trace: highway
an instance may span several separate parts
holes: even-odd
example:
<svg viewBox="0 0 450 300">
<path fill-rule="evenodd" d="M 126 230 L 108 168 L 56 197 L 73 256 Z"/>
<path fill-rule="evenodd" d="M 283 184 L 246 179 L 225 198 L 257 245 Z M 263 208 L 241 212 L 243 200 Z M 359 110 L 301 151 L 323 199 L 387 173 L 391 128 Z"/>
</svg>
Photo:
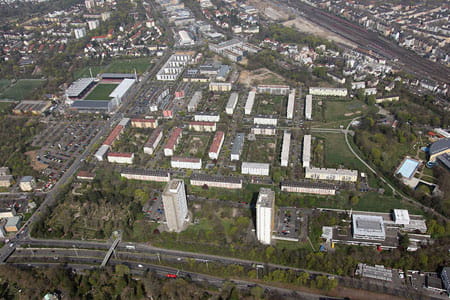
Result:
<svg viewBox="0 0 450 300">
<path fill-rule="evenodd" d="M 442 83 L 450 84 L 450 72 L 449 68 L 441 64 L 430 61 L 407 49 L 401 47 L 393 42 L 388 40 L 377 33 L 365 29 L 359 25 L 355 24 L 335 15 L 309 5 L 299 1 L 281 0 L 276 2 L 281 5 L 287 7 L 292 8 L 291 11 L 304 18 L 339 35 L 352 42 L 364 49 L 372 51 L 392 62 L 397 59 L 398 67 L 418 76 L 420 79 L 425 78 L 430 78 L 438 81 Z"/>
</svg>

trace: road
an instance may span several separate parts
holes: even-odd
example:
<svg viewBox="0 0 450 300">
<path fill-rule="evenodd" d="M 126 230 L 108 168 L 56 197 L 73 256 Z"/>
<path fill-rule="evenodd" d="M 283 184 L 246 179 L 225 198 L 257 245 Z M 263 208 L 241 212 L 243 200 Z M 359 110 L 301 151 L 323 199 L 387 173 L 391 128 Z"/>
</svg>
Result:
<svg viewBox="0 0 450 300">
<path fill-rule="evenodd" d="M 393 191 L 394 194 L 400 195 L 403 199 L 416 206 L 422 209 L 423 211 L 428 212 L 434 215 L 440 219 L 446 222 L 450 222 L 450 219 L 444 216 L 438 212 L 431 208 L 426 206 L 415 200 L 406 196 L 402 192 L 392 185 L 378 172 L 373 168 L 363 159 L 358 155 L 352 147 L 349 141 L 348 137 L 349 129 L 352 123 L 356 121 L 362 117 L 356 117 L 349 122 L 346 128 L 345 133 L 345 140 L 347 145 L 349 149 L 356 158 L 362 163 L 374 174 Z"/>
<path fill-rule="evenodd" d="M 276 2 L 283 6 L 291 8 L 291 11 L 317 25 L 325 28 L 351 41 L 362 48 L 370 50 L 382 56 L 391 61 L 398 60 L 397 66 L 421 78 L 431 78 L 442 83 L 450 84 L 450 69 L 442 64 L 436 63 L 422 57 L 411 51 L 401 47 L 393 42 L 382 37 L 377 33 L 365 29 L 358 25 L 336 16 L 332 14 L 299 1 L 281 0 Z"/>
</svg>

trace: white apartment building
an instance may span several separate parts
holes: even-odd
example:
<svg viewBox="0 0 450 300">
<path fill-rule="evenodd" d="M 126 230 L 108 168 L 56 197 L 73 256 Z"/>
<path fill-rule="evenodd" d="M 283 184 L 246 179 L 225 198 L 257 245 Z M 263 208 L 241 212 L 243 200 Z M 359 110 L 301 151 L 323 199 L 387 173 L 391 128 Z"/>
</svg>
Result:
<svg viewBox="0 0 450 300">
<path fill-rule="evenodd" d="M 267 245 L 271 244 L 272 238 L 272 233 L 274 224 L 275 206 L 275 193 L 271 189 L 265 188 L 261 188 L 259 192 L 258 197 L 256 204 L 256 231 L 258 240 L 263 244 Z"/>
<path fill-rule="evenodd" d="M 289 155 L 290 151 L 290 147 L 291 133 L 285 131 L 283 137 L 283 141 L 281 155 L 281 166 L 287 167 L 288 165 Z"/>
<path fill-rule="evenodd" d="M 303 168 L 308 168 L 310 167 L 311 155 L 311 135 L 305 135 L 303 141 L 302 164 L 303 163 Z"/>
<path fill-rule="evenodd" d="M 212 159 L 216 159 L 217 161 L 222 145 L 223 145 L 224 137 L 225 135 L 223 131 L 217 131 L 215 135 L 212 143 L 209 150 L 209 158 Z"/>
<path fill-rule="evenodd" d="M 162 140 L 163 134 L 163 130 L 160 128 L 158 128 L 154 130 L 151 135 L 147 141 L 144 145 L 143 149 L 146 154 L 152 155 L 160 142 Z"/>
<path fill-rule="evenodd" d="M 316 87 L 310 87 L 309 90 L 309 94 L 313 95 L 322 96 L 333 96 L 346 97 L 348 94 L 348 92 L 346 88 L 336 88 Z"/>
<path fill-rule="evenodd" d="M 219 122 L 220 120 L 220 114 L 214 113 L 208 113 L 204 112 L 206 113 L 198 113 L 194 115 L 194 120 L 196 121 L 213 122 Z"/>
<path fill-rule="evenodd" d="M 263 125 L 269 125 L 276 126 L 278 121 L 278 120 L 276 117 L 272 116 L 266 116 L 260 115 L 255 117 L 254 118 L 254 124 Z"/>
<path fill-rule="evenodd" d="M 241 168 L 241 172 L 242 174 L 255 175 L 264 176 L 268 176 L 270 171 L 270 164 L 266 163 L 245 162 L 244 162 L 242 162 Z"/>
<path fill-rule="evenodd" d="M 254 90 L 253 90 L 249 92 L 246 102 L 244 110 L 246 115 L 250 115 L 251 114 L 255 99 L 256 95 L 256 91 Z"/>
<path fill-rule="evenodd" d="M 305 107 L 305 119 L 308 120 L 312 120 L 312 95 L 308 94 L 307 96 L 306 94 Z"/>
<path fill-rule="evenodd" d="M 293 118 L 294 110 L 295 98 L 296 94 L 296 90 L 294 89 L 292 89 L 288 96 L 287 110 L 287 114 L 286 115 L 287 119 L 291 119 Z"/>
<path fill-rule="evenodd" d="M 225 112 L 229 115 L 233 115 L 235 109 L 238 102 L 238 100 L 239 94 L 235 92 L 231 94 L 227 103 L 226 106 Z"/>
<path fill-rule="evenodd" d="M 305 178 L 321 180 L 345 181 L 348 182 L 356 182 L 358 177 L 358 171 L 354 170 L 343 169 L 323 168 L 305 168 Z"/>
<path fill-rule="evenodd" d="M 164 211 L 166 219 L 167 224 L 169 231 L 180 232 L 183 230 L 184 224 L 186 220 L 188 215 L 187 202 L 184 181 L 179 179 L 172 179 L 166 186 L 162 194 L 162 198 L 164 207 Z"/>
<path fill-rule="evenodd" d="M 110 152 L 107 154 L 107 158 L 108 162 L 113 163 L 128 164 L 132 164 L 133 162 L 134 157 L 134 153 L 124 153 Z"/>
<path fill-rule="evenodd" d="M 172 157 L 171 162 L 171 167 L 173 168 L 192 169 L 201 169 L 202 167 L 202 161 L 200 158 L 180 157 Z"/>
<path fill-rule="evenodd" d="M 166 182 L 170 181 L 170 173 L 168 172 L 157 170 L 146 170 L 130 169 L 126 169 L 128 170 L 123 170 L 121 173 L 121 177 L 123 177 L 132 180 L 150 181 L 161 182 Z"/>
</svg>

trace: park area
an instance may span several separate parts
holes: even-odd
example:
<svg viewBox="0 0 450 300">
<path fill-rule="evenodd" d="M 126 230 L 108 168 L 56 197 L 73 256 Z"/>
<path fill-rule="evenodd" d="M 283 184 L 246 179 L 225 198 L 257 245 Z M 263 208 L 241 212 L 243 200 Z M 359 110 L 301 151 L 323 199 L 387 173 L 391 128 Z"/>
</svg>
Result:
<svg viewBox="0 0 450 300">
<path fill-rule="evenodd" d="M 211 138 L 209 134 L 191 134 L 183 137 L 183 139 L 176 151 L 178 155 L 186 157 L 192 157 L 203 158 L 204 155 L 209 146 L 209 142 Z"/>
<path fill-rule="evenodd" d="M 257 136 L 255 141 L 251 141 L 249 140 L 245 142 L 244 147 L 244 153 L 243 157 L 246 157 L 246 161 L 250 162 L 271 163 L 275 160 L 276 139 L 273 137 L 265 137 Z"/>
<path fill-rule="evenodd" d="M 368 106 L 361 101 L 356 99 L 350 100 L 333 100 L 326 98 L 320 99 L 314 96 L 313 101 L 313 114 L 314 125 L 320 127 L 337 127 L 340 125 L 346 126 L 350 120 L 354 118 L 359 116 L 368 109 Z"/>
<path fill-rule="evenodd" d="M 99 85 L 95 86 L 93 90 L 86 96 L 86 100 L 109 100 L 110 98 L 109 96 L 114 89 L 119 85 L 115 84 L 97 84 Z"/>
<path fill-rule="evenodd" d="M 116 60 L 106 65 L 102 66 L 89 66 L 79 70 L 74 75 L 75 79 L 86 77 L 91 77 L 91 71 L 94 77 L 101 73 L 135 73 L 135 69 L 138 74 L 143 74 L 151 64 L 150 58 L 134 58 L 132 59 L 122 59 Z"/>
<path fill-rule="evenodd" d="M 40 79 L 21 79 L 11 85 L 10 86 L 10 81 L 6 80 L 0 80 L 0 99 L 23 100 L 30 100 L 37 99 L 37 97 L 34 97 L 33 92 L 37 89 L 43 86 L 46 80 Z"/>
</svg>

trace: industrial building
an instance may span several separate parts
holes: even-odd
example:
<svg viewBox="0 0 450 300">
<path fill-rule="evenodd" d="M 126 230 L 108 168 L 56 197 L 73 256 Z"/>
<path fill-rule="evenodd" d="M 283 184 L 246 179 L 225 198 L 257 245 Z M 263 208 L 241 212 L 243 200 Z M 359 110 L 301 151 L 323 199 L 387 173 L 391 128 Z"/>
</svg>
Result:
<svg viewBox="0 0 450 300">
<path fill-rule="evenodd" d="M 256 53 L 260 51 L 260 48 L 251 44 L 242 41 L 237 39 L 232 39 L 218 44 L 214 44 L 210 43 L 209 45 L 209 49 L 214 52 L 218 54 L 222 55 L 234 62 L 238 62 L 249 53 Z"/>
<path fill-rule="evenodd" d="M 258 85 L 257 88 L 257 92 L 260 93 L 267 93 L 273 95 L 288 95 L 289 91 L 290 91 L 290 87 L 286 85 Z"/>
<path fill-rule="evenodd" d="M 306 94 L 305 107 L 305 119 L 308 120 L 312 120 L 312 95 L 308 94 L 307 96 Z"/>
<path fill-rule="evenodd" d="M 231 94 L 228 101 L 226 105 L 225 112 L 229 115 L 233 115 L 235 109 L 238 102 L 238 98 L 239 94 L 235 92 L 233 93 L 231 93 Z"/>
<path fill-rule="evenodd" d="M 150 181 L 161 182 L 169 182 L 171 178 L 170 173 L 165 171 L 159 170 L 147 170 L 149 169 L 144 170 L 134 169 L 126 169 L 122 171 L 121 172 L 121 177 L 123 177 L 132 180 Z"/>
<path fill-rule="evenodd" d="M 22 191 L 27 192 L 31 191 L 35 188 L 36 184 L 34 177 L 30 176 L 24 176 L 20 179 L 19 184 L 19 186 Z"/>
<path fill-rule="evenodd" d="M 270 245 L 272 241 L 272 233 L 274 225 L 275 207 L 275 193 L 271 189 L 265 188 L 261 188 L 259 192 L 256 204 L 256 229 L 257 237 L 258 241 L 263 244 Z"/>
<path fill-rule="evenodd" d="M 193 38 L 192 38 L 190 33 L 185 30 L 182 30 L 178 32 L 179 38 L 179 42 L 181 46 L 191 46 L 195 44 L 195 42 Z"/>
<path fill-rule="evenodd" d="M 286 131 L 285 130 L 283 137 L 283 141 L 281 155 L 281 166 L 287 167 L 288 165 L 289 155 L 290 151 L 290 147 L 291 133 Z"/>
<path fill-rule="evenodd" d="M 209 85 L 209 91 L 220 92 L 227 92 L 231 91 L 232 87 L 232 84 L 228 82 L 210 82 Z"/>
<path fill-rule="evenodd" d="M 209 150 L 209 154 L 208 154 L 210 159 L 216 159 L 217 161 L 222 145 L 223 145 L 224 137 L 225 135 L 223 131 L 217 131 L 215 135 L 212 143 Z"/>
<path fill-rule="evenodd" d="M 0 209 L 0 219 L 7 218 L 11 218 L 15 216 L 16 216 L 16 211 L 14 207 L 6 209 Z"/>
<path fill-rule="evenodd" d="M 450 154 L 450 138 L 443 138 L 433 143 L 429 148 L 429 161 L 431 162 L 435 162 L 438 157 L 445 154 Z"/>
<path fill-rule="evenodd" d="M 122 153 L 114 152 L 110 152 L 107 154 L 107 158 L 108 162 L 113 163 L 128 164 L 132 164 L 133 162 L 134 157 L 134 153 Z"/>
<path fill-rule="evenodd" d="M 302 161 L 303 167 L 306 168 L 310 168 L 311 154 L 311 135 L 304 135 L 303 142 Z"/>
<path fill-rule="evenodd" d="M 147 141 L 144 145 L 143 149 L 144 153 L 151 155 L 155 152 L 155 150 L 160 142 L 163 136 L 163 130 L 160 128 L 158 128 L 154 130 Z"/>
<path fill-rule="evenodd" d="M 366 264 L 360 263 L 359 263 L 355 272 L 355 275 L 360 276 L 364 278 L 369 278 L 381 280 L 391 282 L 393 277 L 393 274 L 392 269 L 388 269 L 381 265 L 370 266 Z"/>
<path fill-rule="evenodd" d="M 173 168 L 192 169 L 201 169 L 202 167 L 202 161 L 200 158 L 184 157 L 172 157 L 171 162 L 171 167 Z"/>
<path fill-rule="evenodd" d="M 251 133 L 255 135 L 276 135 L 276 127 L 272 125 L 253 125 L 251 129 Z"/>
<path fill-rule="evenodd" d="M 410 224 L 410 219 L 408 210 L 402 209 L 394 209 L 392 215 L 395 224 L 400 225 L 406 225 Z"/>
<path fill-rule="evenodd" d="M 196 91 L 192 97 L 190 101 L 187 106 L 188 112 L 195 112 L 197 109 L 198 105 L 202 98 L 202 92 L 200 91 Z"/>
<path fill-rule="evenodd" d="M 42 101 L 28 100 L 24 100 L 19 102 L 14 108 L 12 112 L 17 115 L 25 114 L 40 115 L 47 111 L 52 104 L 50 101 Z"/>
<path fill-rule="evenodd" d="M 219 122 L 220 120 L 220 114 L 211 112 L 199 112 L 194 115 L 194 119 L 195 121 L 214 122 Z"/>
<path fill-rule="evenodd" d="M 241 169 L 241 173 L 243 174 L 254 175 L 265 176 L 269 176 L 270 168 L 270 164 L 266 163 L 246 162 L 242 162 Z"/>
<path fill-rule="evenodd" d="M 212 132 L 216 131 L 217 127 L 216 123 L 214 122 L 196 121 L 191 121 L 193 122 L 189 122 L 189 130 L 191 130 L 199 132 Z"/>
<path fill-rule="evenodd" d="M 157 120 L 153 118 L 143 118 L 145 119 L 139 118 L 135 118 L 131 119 L 131 127 L 138 128 L 156 128 L 158 125 L 158 120 Z"/>
<path fill-rule="evenodd" d="M 310 87 L 309 90 L 309 94 L 319 96 L 331 96 L 346 97 L 348 94 L 348 92 L 346 88 L 342 88 L 320 87 Z"/>
<path fill-rule="evenodd" d="M 287 119 L 291 119 L 293 118 L 294 110 L 295 98 L 296 94 L 295 89 L 292 89 L 289 94 L 288 97 L 287 109 L 286 116 Z"/>
<path fill-rule="evenodd" d="M 182 136 L 182 129 L 177 127 L 172 132 L 169 138 L 164 147 L 164 155 L 167 156 L 173 156 L 175 148 Z"/>
<path fill-rule="evenodd" d="M 245 134 L 243 133 L 237 133 L 234 139 L 232 146 L 230 158 L 231 161 L 236 161 L 240 160 L 240 155 L 242 154 L 243 146 L 244 146 Z"/>
<path fill-rule="evenodd" d="M 343 169 L 323 168 L 305 168 L 305 178 L 320 180 L 332 180 L 337 181 L 356 182 L 358 177 L 358 171 L 354 170 Z"/>
<path fill-rule="evenodd" d="M 194 173 L 190 178 L 190 184 L 194 186 L 205 186 L 218 188 L 233 189 L 242 189 L 243 182 L 241 178 L 226 176 L 217 176 L 202 174 Z"/>
<path fill-rule="evenodd" d="M 251 114 L 255 99 L 256 95 L 256 91 L 254 90 L 253 90 L 249 92 L 246 102 L 244 110 L 246 115 L 250 115 Z"/>
<path fill-rule="evenodd" d="M 263 125 L 268 125 L 277 126 L 278 119 L 274 116 L 266 115 L 259 115 L 254 117 L 254 124 Z"/>
<path fill-rule="evenodd" d="M 184 229 L 185 222 L 187 221 L 188 213 L 187 202 L 184 181 L 177 179 L 173 179 L 168 182 L 162 194 L 162 198 L 167 225 L 169 231 L 180 232 Z"/>
<path fill-rule="evenodd" d="M 336 187 L 330 184 L 310 181 L 300 181 L 296 182 L 290 181 L 285 181 L 281 183 L 281 191 L 287 192 L 300 193 L 312 194 L 323 195 L 336 195 Z"/>
<path fill-rule="evenodd" d="M 384 241 L 386 238 L 385 228 L 382 216 L 364 215 L 352 214 L 352 231 L 354 239 L 375 240 Z"/>
<path fill-rule="evenodd" d="M 185 66 L 191 61 L 195 53 L 190 51 L 184 52 L 177 52 L 171 56 L 163 66 L 158 72 L 156 76 L 157 80 L 164 81 L 174 81 L 178 79 L 178 78 L 184 70 Z"/>
</svg>

